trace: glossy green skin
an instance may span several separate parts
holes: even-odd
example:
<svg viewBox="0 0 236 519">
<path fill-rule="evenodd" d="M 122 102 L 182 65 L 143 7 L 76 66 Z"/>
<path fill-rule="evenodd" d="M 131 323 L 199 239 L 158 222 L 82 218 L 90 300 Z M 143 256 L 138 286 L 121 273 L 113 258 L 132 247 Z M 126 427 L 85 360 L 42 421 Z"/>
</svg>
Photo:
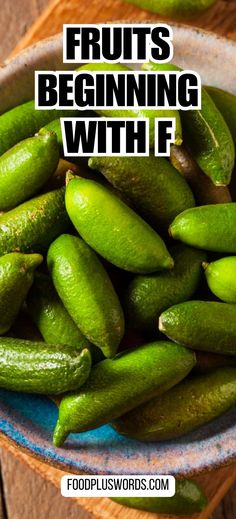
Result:
<svg viewBox="0 0 236 519">
<path fill-rule="evenodd" d="M 66 192 L 66 209 L 71 220 L 81 237 L 96 251 L 107 260 L 118 267 L 136 273 L 148 273 L 158 270 L 173 268 L 173 261 L 167 250 L 163 241 L 157 233 L 140 217 L 113 193 L 105 187 L 91 180 L 84 179 L 77 177 L 72 178 L 67 185 Z"/>
<path fill-rule="evenodd" d="M 171 344 L 167 341 L 150 343 L 117 355 L 114 359 L 102 361 L 92 368 L 91 374 L 87 382 L 79 392 L 66 396 L 62 401 L 59 408 L 59 418 L 54 432 L 53 443 L 60 447 L 70 432 L 80 432 L 92 429 L 111 421 L 140 404 L 151 399 L 172 387 L 185 377 L 195 364 L 195 355 L 180 345 Z"/>
<path fill-rule="evenodd" d="M 35 269 L 42 263 L 43 259 L 41 255 L 37 254 L 27 255 L 19 253 L 10 253 L 0 258 L 0 335 L 5 334 L 11 327 L 22 305 L 33 282 Z"/>
<path fill-rule="evenodd" d="M 231 132 L 233 139 L 236 145 L 236 96 L 226 91 L 219 89 L 215 87 L 206 86 L 205 88 L 208 93 L 221 113 L 229 128 Z"/>
<path fill-rule="evenodd" d="M 43 337 L 45 342 L 53 344 L 65 344 L 70 345 L 77 350 L 81 350 L 85 348 L 90 349 L 90 343 L 80 331 L 79 329 L 68 313 L 57 293 L 49 277 L 41 273 L 36 276 L 32 287 L 27 298 L 27 304 L 28 310 L 33 320 Z"/>
<path fill-rule="evenodd" d="M 0 116 L 0 156 L 16 144 L 22 140 L 32 136 L 44 126 L 48 123 L 56 118 L 70 116 L 74 112 L 67 110 L 35 110 L 35 104 L 33 99 L 6 112 Z"/>
<path fill-rule="evenodd" d="M 121 505 L 136 509 L 159 514 L 187 515 L 202 511 L 205 507 L 207 503 L 207 500 L 200 486 L 192 480 L 184 479 L 186 480 L 176 480 L 176 494 L 171 498 L 160 498 L 156 497 L 150 498 L 133 498 L 129 497 L 117 498 L 110 498 L 115 502 Z"/>
<path fill-rule="evenodd" d="M 29 138 L 22 141 L 9 150 L 0 157 L 0 210 L 7 210 L 12 209 L 32 196 L 49 180 L 57 166 L 59 159 L 59 150 L 56 135 L 52 133 L 44 133 Z"/>
<path fill-rule="evenodd" d="M 169 440 L 180 437 L 200 427 L 221 415 L 236 404 L 236 368 L 223 368 L 214 372 L 191 379 L 184 380 L 178 385 L 164 394 L 137 408 L 119 419 L 115 424 L 115 428 L 120 433 L 144 441 L 158 441 Z"/>
<path fill-rule="evenodd" d="M 184 129 L 185 140 L 196 161 L 205 174 L 210 177 L 212 181 L 215 185 L 224 186 L 230 183 L 232 172 L 234 168 L 235 158 L 235 152 L 234 143 L 229 129 L 224 119 L 209 95 L 203 87 L 202 92 L 202 107 L 201 111 L 195 110 L 181 112 L 181 118 Z"/>
<path fill-rule="evenodd" d="M 198 165 L 203 171 L 212 181 L 215 185 L 224 186 L 230 183 L 232 172 L 234 168 L 235 158 L 235 149 L 233 139 L 229 129 L 223 117 L 212 99 L 209 95 L 205 88 L 202 88 L 202 106 L 201 110 L 195 110 L 181 111 L 181 118 L 184 134 L 184 142 L 186 143 Z M 178 66 L 168 64 L 162 65 L 150 62 L 144 65 L 142 69 L 149 70 L 181 70 Z"/>
<path fill-rule="evenodd" d="M 167 229 L 170 224 L 177 215 L 186 209 L 195 206 L 194 198 L 191 190 L 184 178 L 179 175 L 179 174 L 166 159 L 149 155 L 149 157 L 92 157 L 89 161 L 89 166 L 93 169 L 99 170 L 104 176 L 114 187 L 127 195 L 134 205 L 137 210 L 153 227 Z"/>
<path fill-rule="evenodd" d="M 144 276 L 137 276 L 131 281 L 126 294 L 125 303 L 128 325 L 132 328 L 153 334 L 157 332 L 158 322 L 158 318 L 161 313 L 172 305 L 185 301 L 191 298 L 197 289 L 201 280 L 202 270 L 201 266 L 206 257 L 205 253 L 201 251 L 180 245 L 178 245 L 171 251 L 175 262 L 174 268 L 168 272 L 162 272 Z"/>
<path fill-rule="evenodd" d="M 50 394 L 54 395 L 77 389 L 85 382 L 89 375 L 91 367 L 91 359 L 90 352 L 86 349 L 79 351 L 73 351 L 71 346 L 59 344 L 50 344 L 7 337 L 0 337 L 0 354 L 1 358 L 0 373 L 0 387 L 10 390 L 17 391 L 44 394 Z"/>
<path fill-rule="evenodd" d="M 69 220 L 66 212 L 64 199 L 65 195 L 65 187 L 60 189 L 46 193 L 23 203 L 0 217 L 0 256 L 12 252 L 44 252 L 55 238 L 67 229 L 69 225 Z"/>
<path fill-rule="evenodd" d="M 179 240 L 188 245 L 198 248 L 215 252 L 230 253 L 236 253 L 236 203 L 228 203 L 224 204 L 215 204 L 188 209 L 176 217 L 169 229 L 170 234 L 174 239 Z"/>
<path fill-rule="evenodd" d="M 168 71 L 181 71 L 182 69 L 176 65 L 172 63 L 155 63 L 151 61 L 142 64 L 141 68 L 142 70 L 151 71 L 161 71 L 159 72 Z"/>
<path fill-rule="evenodd" d="M 52 344 L 67 344 L 78 350 L 86 348 L 90 351 L 93 363 L 96 363 L 104 358 L 101 351 L 97 347 L 90 343 L 80 331 L 78 327 L 70 316 L 59 297 L 49 277 L 41 273 L 36 275 L 33 285 L 27 298 L 27 303 L 28 311 L 45 341 Z"/>
<path fill-rule="evenodd" d="M 149 11 L 160 14 L 164 16 L 168 16 L 178 20 L 192 19 L 211 7 L 217 0 L 125 0 L 127 1 Z"/>
<path fill-rule="evenodd" d="M 110 357 L 114 356 L 124 333 L 124 321 L 123 312 L 118 297 L 106 272 L 93 250 L 81 239 L 70 235 L 61 235 L 50 246 L 47 259 L 48 265 L 53 281 L 55 287 L 64 305 L 72 318 L 86 338 L 100 348 L 106 357 Z"/>
<path fill-rule="evenodd" d="M 211 291 L 220 299 L 225 302 L 230 303 L 236 303 L 236 257 L 235 256 L 231 257 L 226 257 L 206 265 L 205 275 L 207 280 L 208 285 Z"/>
<path fill-rule="evenodd" d="M 149 119 L 149 141 L 150 147 L 154 147 L 155 131 L 155 118 L 160 118 L 164 117 L 175 118 L 176 122 L 175 140 L 175 144 L 180 145 L 182 142 L 182 130 L 180 117 L 179 113 L 175 110 L 167 110 L 141 109 L 137 108 L 137 109 L 124 110 L 120 109 L 107 109 L 96 110 L 97 113 L 103 116 L 110 117 L 141 117 Z M 101 72 L 105 71 L 110 72 L 128 71 L 132 69 L 124 65 L 119 64 L 99 63 L 91 63 L 82 66 L 76 70 L 80 71 Z"/>
<path fill-rule="evenodd" d="M 224 303 L 200 301 L 190 301 L 173 306 L 161 314 L 159 321 L 159 330 L 173 340 L 194 349 L 236 356 L 236 306 Z"/>
<path fill-rule="evenodd" d="M 56 134 L 57 138 L 58 145 L 60 150 L 63 150 L 63 141 L 61 127 L 60 119 L 55 119 L 43 127 L 43 130 L 47 132 L 52 132 Z"/>
</svg>

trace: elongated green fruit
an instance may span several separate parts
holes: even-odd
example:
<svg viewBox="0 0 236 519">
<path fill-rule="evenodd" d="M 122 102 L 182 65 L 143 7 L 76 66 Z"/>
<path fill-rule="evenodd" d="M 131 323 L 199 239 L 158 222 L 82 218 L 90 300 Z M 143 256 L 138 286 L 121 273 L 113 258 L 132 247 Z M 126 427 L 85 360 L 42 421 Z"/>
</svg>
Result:
<svg viewBox="0 0 236 519">
<path fill-rule="evenodd" d="M 179 20 L 192 19 L 199 15 L 203 12 L 211 7 L 216 1 L 216 0 L 156 0 L 125 0 L 129 3 L 131 3 L 149 11 L 173 18 Z"/>
<path fill-rule="evenodd" d="M 236 96 L 228 92 L 215 87 L 207 86 L 205 88 L 208 93 L 221 113 L 229 128 L 231 132 L 233 139 L 236 145 Z"/>
<path fill-rule="evenodd" d="M 143 441 L 158 441 L 174 439 L 188 433 L 202 426 L 216 418 L 225 412 L 236 404 L 236 368 L 223 368 L 214 372 L 187 380 L 185 380 L 164 394 L 156 398 L 133 410 L 122 417 L 115 423 L 115 427 L 118 432 Z"/>
<path fill-rule="evenodd" d="M 209 95 L 205 88 L 202 88 L 202 105 L 201 110 L 181 110 L 181 117 L 184 133 L 184 142 L 187 144 L 200 168 L 212 181 L 215 185 L 224 186 L 230 183 L 232 172 L 234 168 L 235 156 L 235 149 L 233 139 L 229 129 L 223 117 L 212 99 Z M 182 70 L 178 67 L 171 64 L 160 65 L 155 63 L 147 63 L 142 68 L 146 70 L 157 70 L 161 71 L 168 70 Z"/>
<path fill-rule="evenodd" d="M 112 109 L 100 109 L 95 111 L 99 114 L 108 117 L 140 117 L 149 119 L 149 139 L 150 147 L 154 147 L 155 134 L 154 136 L 155 122 L 155 118 L 161 118 L 163 117 L 174 118 L 176 122 L 175 139 L 175 144 L 179 146 L 182 142 L 182 130 L 180 116 L 177 110 L 145 109 L 131 109 L 127 110 L 117 109 L 110 108 Z M 88 71 L 109 72 L 130 71 L 131 69 L 124 65 L 119 64 L 99 63 L 92 63 L 81 66 L 77 71 Z"/>
<path fill-rule="evenodd" d="M 41 333 L 45 341 L 52 344 L 65 344 L 70 345 L 78 350 L 86 348 L 90 350 L 90 343 L 80 331 L 78 327 L 72 319 L 58 296 L 49 276 L 40 273 L 36 276 L 32 287 L 27 298 L 27 302 L 28 310 L 33 319 L 34 322 Z"/>
<path fill-rule="evenodd" d="M 159 321 L 159 329 L 170 338 L 187 346 L 194 349 L 236 356 L 236 306 L 224 303 L 200 301 L 189 301 L 173 306 L 161 314 Z"/>
<path fill-rule="evenodd" d="M 197 207 L 186 210 L 175 218 L 169 229 L 170 235 L 174 238 L 194 247 L 216 252 L 229 253 L 236 253 L 236 203 L 227 203 L 225 204 L 217 204 Z"/>
<path fill-rule="evenodd" d="M 99 170 L 114 187 L 127 195 L 132 202 L 139 213 L 150 222 L 150 224 L 158 229 L 162 228 L 166 229 L 176 215 L 184 210 L 195 205 L 194 198 L 190 188 L 186 182 L 171 165 L 166 159 L 150 156 L 148 157 L 92 157 L 89 161 L 89 165 L 92 169 Z"/>
<path fill-rule="evenodd" d="M 96 363 L 104 358 L 101 350 L 89 342 L 89 341 L 81 332 L 67 311 L 57 293 L 49 276 L 41 273 L 36 275 L 33 285 L 27 298 L 27 308 L 33 320 L 45 341 L 52 344 L 67 344 L 78 350 L 86 348 L 90 351 L 93 363 Z"/>
<path fill-rule="evenodd" d="M 48 266 L 51 273 L 54 285 L 61 299 L 72 318 L 86 338 L 100 348 L 106 357 L 113 357 L 124 334 L 124 321 L 123 312 L 118 297 L 106 272 L 96 255 L 90 248 L 90 247 L 79 238 L 68 235 L 62 235 L 51 244 L 48 253 Z"/>
<path fill-rule="evenodd" d="M 89 375 L 91 367 L 91 357 L 89 351 L 85 349 L 81 351 L 72 350 L 71 346 L 58 344 L 54 345 L 44 343 L 12 338 L 0 337 L 0 354 L 1 358 L 0 373 L 0 387 L 10 390 L 25 392 L 45 394 L 58 394 L 77 389 L 85 382 Z"/>
<path fill-rule="evenodd" d="M 0 217 L 0 256 L 12 252 L 41 252 L 45 251 L 53 240 L 60 234 L 66 230 L 69 225 L 69 220 L 66 212 L 64 199 L 65 195 L 65 187 L 57 190 L 44 194 L 23 203 Z"/>
<path fill-rule="evenodd" d="M 0 208 L 3 210 L 11 209 L 22 202 L 23 202 L 39 191 L 39 190 L 51 176 L 56 168 L 59 160 L 59 153 L 56 135 L 52 133 L 44 133 L 21 141 L 5 153 L 0 158 Z"/>
<path fill-rule="evenodd" d="M 156 333 L 158 324 L 158 316 L 165 310 L 172 305 L 185 301 L 193 296 L 199 285 L 202 273 L 201 264 L 205 257 L 205 252 L 179 245 L 171 251 L 175 264 L 173 269 L 169 272 L 161 272 L 150 275 L 137 276 L 131 281 L 126 294 L 126 309 L 128 324 L 131 328 L 150 333 Z"/>
<path fill-rule="evenodd" d="M 131 508 L 159 514 L 187 515 L 202 511 L 207 504 L 207 500 L 200 486 L 193 480 L 186 479 L 184 480 L 176 480 L 176 490 L 175 495 L 171 498 L 161 498 L 157 497 L 147 498 L 132 498 L 134 497 L 111 498 L 111 500 L 121 505 Z"/>
<path fill-rule="evenodd" d="M 209 264 L 203 263 L 205 270 L 205 274 L 209 288 L 218 298 L 225 302 L 230 303 L 236 303 L 236 257 L 234 256 L 232 257 L 226 257 L 216 261 Z"/>
<path fill-rule="evenodd" d="M 111 360 L 107 359 L 93 367 L 89 379 L 79 392 L 71 394 L 62 399 L 59 409 L 59 418 L 54 433 L 53 441 L 55 446 L 61 446 L 70 432 L 80 432 L 95 428 L 103 424 L 111 421 L 140 404 L 167 390 L 185 377 L 195 364 L 195 355 L 180 345 L 171 344 L 167 340 L 148 344 L 120 354 Z"/>
<path fill-rule="evenodd" d="M 19 253 L 11 253 L 0 258 L 0 335 L 5 334 L 10 329 L 22 305 L 33 282 L 34 274 L 35 269 L 42 263 L 43 259 L 41 255 L 37 254 L 33 254 L 27 255 Z"/>
<path fill-rule="evenodd" d="M 61 153 L 62 151 L 63 153 L 63 139 L 62 135 L 61 124 L 60 119 L 56 119 L 50 122 L 41 129 L 46 132 L 52 132 L 56 134 L 57 138 L 58 145 Z M 78 113 L 76 111 L 77 115 L 78 117 Z"/>
<path fill-rule="evenodd" d="M 168 269 L 173 267 L 173 261 L 167 250 L 163 241 L 155 231 L 131 209 L 117 197 L 106 188 L 91 180 L 74 177 L 70 174 L 66 191 L 66 207 L 69 217 L 82 238 L 95 250 L 106 259 L 115 265 L 125 270 L 133 272 L 147 273 L 163 269 Z"/>
<path fill-rule="evenodd" d="M 235 152 L 234 143 L 229 129 L 224 119 L 206 90 L 202 88 L 202 107 L 201 111 L 197 110 L 185 111 L 181 112 L 181 117 L 185 132 L 185 139 L 187 144 L 191 150 L 198 164 L 207 176 L 209 176 L 214 184 L 220 186 L 225 186 L 230 183 L 232 172 L 234 168 L 235 156 Z"/>
<path fill-rule="evenodd" d="M 185 148 L 184 146 L 178 146 L 172 145 L 170 152 L 170 160 L 173 165 L 181 174 L 186 180 L 191 188 L 197 203 L 197 205 L 205 205 L 232 202 L 230 191 L 227 186 L 218 186 L 214 185 L 209 177 L 207 177 L 199 167 L 191 155 Z"/>
<path fill-rule="evenodd" d="M 33 99 L 6 112 L 0 116 L 0 156 L 20 141 L 32 136 L 44 126 L 51 121 L 57 118 L 71 116 L 73 116 L 74 111 L 66 110 L 35 110 L 35 104 Z"/>
</svg>

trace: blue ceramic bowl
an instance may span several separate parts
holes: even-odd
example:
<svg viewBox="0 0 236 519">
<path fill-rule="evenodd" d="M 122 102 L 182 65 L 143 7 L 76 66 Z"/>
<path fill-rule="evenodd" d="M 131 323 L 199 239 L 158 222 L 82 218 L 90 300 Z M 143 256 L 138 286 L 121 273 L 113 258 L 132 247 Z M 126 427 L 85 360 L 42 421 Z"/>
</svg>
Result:
<svg viewBox="0 0 236 519">
<path fill-rule="evenodd" d="M 57 409 L 55 404 L 46 397 L 19 394 L 2 390 L 0 394 L 0 430 L 21 448 L 49 463 L 68 471 L 76 473 L 103 474 L 172 474 L 177 476 L 190 475 L 221 466 L 233 460 L 236 454 L 236 408 L 232 410 L 217 420 L 178 440 L 158 443 L 145 443 L 125 438 L 118 434 L 108 425 L 89 432 L 70 435 L 63 448 L 55 448 L 52 444 L 52 434 L 57 418 Z"/>
<path fill-rule="evenodd" d="M 55 403 L 44 397 L 13 393 L 2 390 L 0 394 L 0 431 L 21 449 L 27 450 L 28 453 L 65 470 L 79 473 L 128 474 L 161 474 L 170 473 L 177 476 L 188 476 L 218 467 L 234 460 L 236 456 L 236 408 L 213 422 L 191 434 L 174 441 L 148 444 L 130 440 L 119 435 L 108 425 L 93 431 L 76 435 L 70 435 L 63 448 L 57 449 L 52 446 L 52 433 L 57 417 L 57 409 Z M 185 68 L 196 70 L 200 73 L 204 82 L 224 88 L 236 95 L 236 44 L 212 34 L 187 27 L 174 25 L 175 61 Z M 62 36 L 57 36 L 30 48 L 0 70 L 0 112 L 32 98 L 34 87 L 34 70 L 59 69 L 66 68 L 62 63 Z"/>
</svg>

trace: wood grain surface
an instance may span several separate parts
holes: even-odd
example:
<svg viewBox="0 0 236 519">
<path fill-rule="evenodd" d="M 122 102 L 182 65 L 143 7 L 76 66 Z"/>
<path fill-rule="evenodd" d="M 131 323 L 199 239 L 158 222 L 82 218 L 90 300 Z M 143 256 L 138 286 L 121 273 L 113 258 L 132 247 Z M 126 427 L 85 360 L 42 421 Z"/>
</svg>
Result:
<svg viewBox="0 0 236 519">
<path fill-rule="evenodd" d="M 131 4 L 126 3 L 121 0 L 91 0 L 88 5 L 87 0 L 53 0 L 52 2 L 44 12 L 37 20 L 14 49 L 14 54 L 31 43 L 35 43 L 46 36 L 50 36 L 62 31 L 62 23 L 95 23 L 118 20 L 133 20 L 140 21 L 149 19 L 152 20 L 159 20 L 157 15 L 141 9 Z M 219 0 L 216 4 L 210 11 L 194 21 L 194 25 L 217 32 L 219 34 L 227 36 L 236 40 L 236 5 L 235 0 Z"/>
<path fill-rule="evenodd" d="M 1 0 L 0 5 L 0 61 L 6 58 L 17 44 L 22 36 L 23 36 L 33 23 L 40 15 L 45 7 L 49 4 L 49 0 L 13 0 Z"/>
<path fill-rule="evenodd" d="M 10 443 L 1 435 L 0 442 L 2 449 L 1 457 L 2 469 L 2 477 L 4 484 L 4 493 L 7 511 L 7 519 L 55 519 L 55 510 L 57 510 L 56 519 L 74 519 L 74 513 L 77 509 L 78 518 L 86 519 L 178 519 L 173 516 L 156 515 L 131 509 L 128 509 L 114 503 L 110 500 L 105 498 L 92 498 L 66 499 L 61 496 L 59 490 L 61 477 L 65 474 L 62 470 L 55 469 L 20 451 L 11 443 Z M 236 480 L 236 465 L 228 467 L 195 478 L 202 486 L 209 500 L 209 506 L 200 514 L 188 515 L 185 519 L 215 519 L 212 513 Z M 221 517 L 216 519 L 235 519 L 235 516 Z M 17 495 L 17 504 L 15 498 Z"/>
<path fill-rule="evenodd" d="M 0 443 L 2 448 L 0 454 L 2 477 L 0 481 L 0 519 L 127 519 L 151 519 L 158 516 L 127 509 L 119 506 L 106 499 L 84 499 L 74 500 L 61 497 L 59 490 L 61 476 L 65 473 L 49 467 L 21 452 L 13 446 L 1 439 Z M 63 23 L 95 23 L 123 19 L 131 19 L 139 21 L 147 19 L 157 20 L 158 16 L 118 0 L 91 0 L 88 4 L 87 0 L 53 0 L 49 5 L 48 0 L 15 0 L 14 4 L 9 0 L 2 0 L 0 12 L 0 60 L 5 59 L 11 51 L 13 55 L 26 46 L 61 31 Z M 233 486 L 231 491 L 224 500 L 219 503 L 236 480 L 236 465 L 197 478 L 205 489 L 210 501 L 208 507 L 202 514 L 193 516 L 197 519 L 236 519 L 236 486 Z M 215 31 L 236 40 L 236 0 L 219 0 L 217 4 L 209 13 L 194 21 L 194 25 Z M 45 6 L 45 11 L 40 15 Z"/>
</svg>

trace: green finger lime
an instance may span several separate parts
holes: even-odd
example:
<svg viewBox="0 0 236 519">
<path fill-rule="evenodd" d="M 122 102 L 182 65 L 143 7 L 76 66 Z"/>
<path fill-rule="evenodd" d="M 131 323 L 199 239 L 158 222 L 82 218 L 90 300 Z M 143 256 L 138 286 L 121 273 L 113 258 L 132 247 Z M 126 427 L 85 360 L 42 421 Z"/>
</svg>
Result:
<svg viewBox="0 0 236 519">
<path fill-rule="evenodd" d="M 148 273 L 158 270 L 173 268 L 173 260 L 167 250 L 163 241 L 157 233 L 129 207 L 113 193 L 105 187 L 93 181 L 74 176 L 69 173 L 66 191 L 66 209 L 71 220 L 81 237 L 96 251 L 106 259 L 115 265 L 121 268 L 133 272 Z"/>
<path fill-rule="evenodd" d="M 235 149 L 232 136 L 225 120 L 205 88 L 202 88 L 202 103 L 201 110 L 181 110 L 181 119 L 183 127 L 184 137 L 184 141 L 187 145 L 200 168 L 212 181 L 216 186 L 224 186 L 230 183 L 232 172 L 234 168 L 235 158 Z M 143 66 L 143 70 L 172 71 L 182 70 L 174 64 L 158 64 L 150 62 Z"/>
<path fill-rule="evenodd" d="M 165 393 L 135 409 L 118 419 L 114 425 L 117 431 L 122 434 L 144 441 L 159 441 L 168 440 L 180 437 L 208 423 L 228 410 L 236 404 L 236 369 L 230 367 L 219 369 L 211 373 L 185 380 Z"/>
<path fill-rule="evenodd" d="M 143 346 L 118 354 L 115 358 L 102 361 L 92 368 L 90 377 L 82 389 L 63 398 L 59 408 L 59 415 L 53 438 L 54 445 L 61 446 L 70 432 L 80 432 L 92 429 L 111 421 L 140 404 L 167 390 L 185 377 L 195 364 L 195 355 L 184 347 L 165 341 L 160 341 L 147 344 Z"/>
<path fill-rule="evenodd" d="M 223 258 L 211 263 L 203 263 L 205 274 L 209 288 L 218 298 L 225 302 L 230 303 L 236 303 L 236 256 Z"/>
<path fill-rule="evenodd" d="M 111 498 L 114 502 L 127 507 L 157 514 L 183 515 L 187 515 L 202 511 L 206 507 L 207 501 L 202 489 L 195 481 L 187 479 L 182 480 L 176 480 L 176 488 L 175 495 L 171 498 L 158 498 L 160 497 L 142 498 L 125 497 L 117 498 Z"/>
<path fill-rule="evenodd" d="M 43 133 L 21 141 L 5 153 L 0 158 L 0 209 L 4 210 L 11 209 L 36 194 L 52 175 L 57 166 L 59 159 L 59 153 L 56 135 L 52 133 Z"/>
<path fill-rule="evenodd" d="M 123 312 L 118 297 L 108 276 L 104 268 L 97 257 L 94 251 L 81 239 L 70 235 L 60 235 L 49 247 L 47 260 L 49 269 L 51 273 L 54 285 L 67 310 L 82 333 L 91 342 L 100 348 L 106 357 L 112 357 L 116 352 L 124 333 L 124 321 Z"/>
</svg>

